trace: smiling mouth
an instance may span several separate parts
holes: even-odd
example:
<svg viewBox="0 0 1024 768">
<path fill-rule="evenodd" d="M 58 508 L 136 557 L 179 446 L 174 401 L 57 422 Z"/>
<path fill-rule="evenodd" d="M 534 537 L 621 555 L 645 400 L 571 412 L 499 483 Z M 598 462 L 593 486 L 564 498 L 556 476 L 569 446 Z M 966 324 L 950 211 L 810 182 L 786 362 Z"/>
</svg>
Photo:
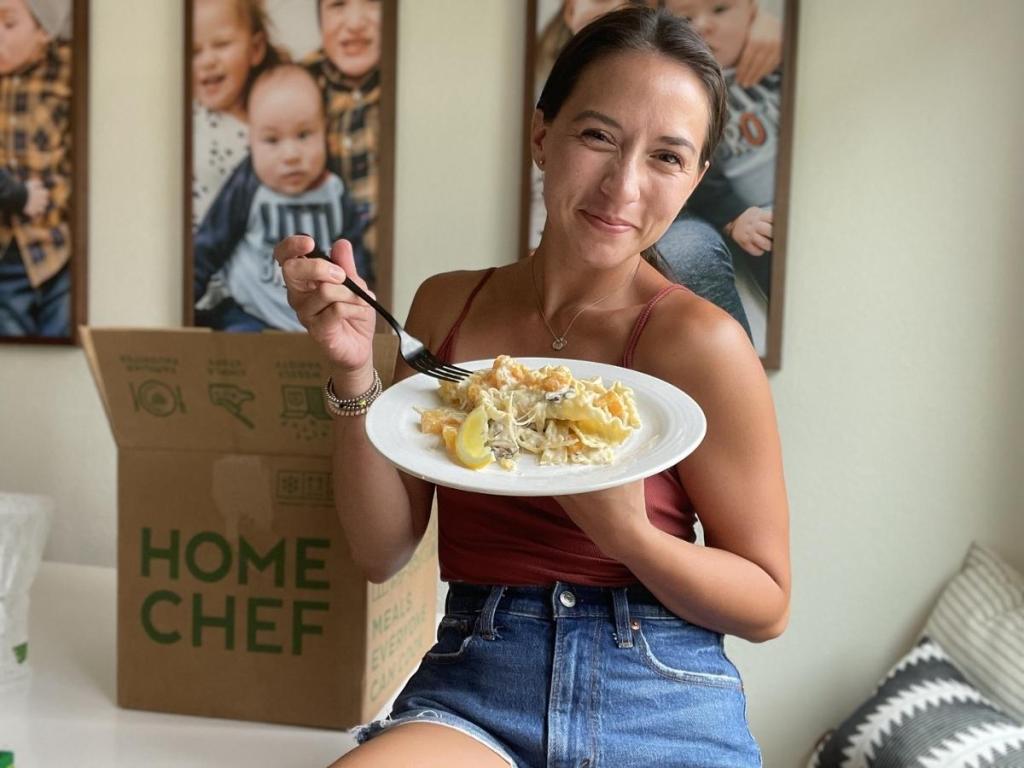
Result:
<svg viewBox="0 0 1024 768">
<path fill-rule="evenodd" d="M 633 229 L 633 225 L 628 222 L 615 219 L 608 219 L 581 209 L 581 212 L 587 221 L 596 227 L 604 231 L 616 233 L 622 233 Z"/>
<path fill-rule="evenodd" d="M 358 54 L 367 50 L 371 45 L 371 40 L 364 38 L 359 38 L 343 41 L 341 44 L 342 49 L 348 54 Z"/>
<path fill-rule="evenodd" d="M 200 86 L 207 89 L 215 88 L 222 84 L 227 78 L 223 75 L 216 75 L 214 76 L 210 76 L 200 79 Z"/>
</svg>

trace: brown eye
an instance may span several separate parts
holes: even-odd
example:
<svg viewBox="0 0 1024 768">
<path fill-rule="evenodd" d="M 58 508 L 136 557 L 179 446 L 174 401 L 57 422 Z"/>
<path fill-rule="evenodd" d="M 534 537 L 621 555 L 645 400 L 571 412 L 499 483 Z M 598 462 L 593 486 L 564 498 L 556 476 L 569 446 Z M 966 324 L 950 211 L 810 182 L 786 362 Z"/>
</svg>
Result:
<svg viewBox="0 0 1024 768">
<path fill-rule="evenodd" d="M 669 164 L 673 164 L 680 168 L 685 168 L 684 163 L 681 157 L 673 153 L 665 152 L 657 155 L 658 159 Z"/>
</svg>

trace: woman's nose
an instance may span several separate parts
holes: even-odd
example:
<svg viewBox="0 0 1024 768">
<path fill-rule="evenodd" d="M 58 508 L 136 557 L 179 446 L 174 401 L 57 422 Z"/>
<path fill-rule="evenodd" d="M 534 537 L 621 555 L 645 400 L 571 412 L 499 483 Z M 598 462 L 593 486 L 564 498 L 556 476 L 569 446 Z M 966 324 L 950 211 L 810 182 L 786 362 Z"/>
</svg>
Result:
<svg viewBox="0 0 1024 768">
<path fill-rule="evenodd" d="M 601 191 L 611 199 L 620 202 L 632 202 L 639 198 L 640 180 L 640 170 L 637 166 L 637 161 L 627 157 L 618 157 L 610 163 L 601 185 Z"/>
</svg>

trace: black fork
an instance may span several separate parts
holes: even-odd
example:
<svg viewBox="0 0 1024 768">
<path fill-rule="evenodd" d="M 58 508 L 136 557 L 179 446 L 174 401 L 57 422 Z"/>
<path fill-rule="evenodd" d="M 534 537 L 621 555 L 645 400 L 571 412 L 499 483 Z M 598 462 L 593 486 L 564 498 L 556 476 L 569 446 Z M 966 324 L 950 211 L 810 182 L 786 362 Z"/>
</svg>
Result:
<svg viewBox="0 0 1024 768">
<path fill-rule="evenodd" d="M 420 341 L 404 330 L 391 314 L 368 293 L 347 276 L 343 284 L 372 307 L 397 333 L 400 343 L 400 354 L 407 364 L 415 370 L 438 379 L 456 382 L 463 380 L 470 375 L 471 371 L 444 363 L 439 359 Z M 317 248 L 306 256 L 330 261 L 329 257 Z"/>
</svg>

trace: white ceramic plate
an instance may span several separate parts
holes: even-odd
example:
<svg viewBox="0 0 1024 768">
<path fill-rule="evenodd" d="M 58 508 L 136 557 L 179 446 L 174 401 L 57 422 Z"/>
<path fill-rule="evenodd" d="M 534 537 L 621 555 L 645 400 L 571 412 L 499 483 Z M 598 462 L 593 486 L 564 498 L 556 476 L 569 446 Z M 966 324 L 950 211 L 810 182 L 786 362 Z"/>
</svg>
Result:
<svg viewBox="0 0 1024 768">
<path fill-rule="evenodd" d="M 606 386 L 618 380 L 633 390 L 642 426 L 615 450 L 615 459 L 611 465 L 540 465 L 532 454 L 523 454 L 515 470 L 503 470 L 496 462 L 476 471 L 459 465 L 447 455 L 437 435 L 420 433 L 418 408 L 435 408 L 443 405 L 437 394 L 438 381 L 421 373 L 390 386 L 370 408 L 366 420 L 366 433 L 377 450 L 403 471 L 439 485 L 495 495 L 546 496 L 595 491 L 628 483 L 657 473 L 680 462 L 698 446 L 706 433 L 705 413 L 691 397 L 674 386 L 652 376 L 618 366 L 571 359 L 537 358 L 517 358 L 518 362 L 534 369 L 549 365 L 566 365 L 576 378 L 587 379 L 600 376 Z M 457 364 L 473 371 L 492 367 L 491 359 Z"/>
</svg>

